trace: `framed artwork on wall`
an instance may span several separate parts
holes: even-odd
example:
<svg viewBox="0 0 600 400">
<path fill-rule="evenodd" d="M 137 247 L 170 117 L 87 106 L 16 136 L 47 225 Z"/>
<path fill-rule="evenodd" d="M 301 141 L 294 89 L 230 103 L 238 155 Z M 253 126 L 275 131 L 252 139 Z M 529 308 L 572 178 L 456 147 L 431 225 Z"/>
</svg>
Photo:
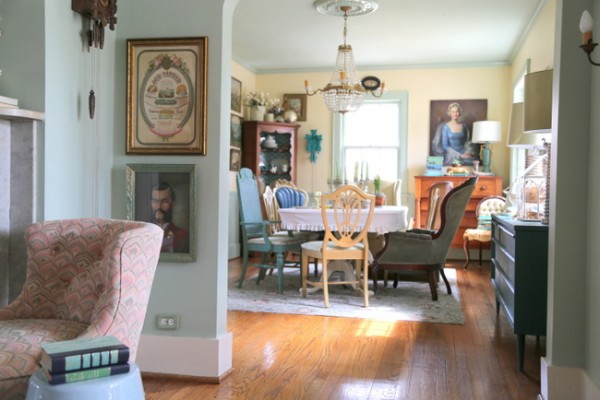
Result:
<svg viewBox="0 0 600 400">
<path fill-rule="evenodd" d="M 230 148 L 230 163 L 229 170 L 232 171 L 237 172 L 240 170 L 241 164 L 241 150 L 239 149 L 234 148 Z"/>
<path fill-rule="evenodd" d="M 230 146 L 240 149 L 242 145 L 242 130 L 243 118 L 235 114 L 231 114 L 230 123 Z"/>
<path fill-rule="evenodd" d="M 127 164 L 126 169 L 127 219 L 155 223 L 165 231 L 160 256 L 160 261 L 192 262 L 196 260 L 196 220 L 195 216 L 196 192 L 196 166 L 192 164 Z"/>
<path fill-rule="evenodd" d="M 233 77 L 231 79 L 231 111 L 241 116 L 242 110 L 242 85 L 241 81 Z"/>
<path fill-rule="evenodd" d="M 473 166 L 473 161 L 480 160 L 480 150 L 481 144 L 471 143 L 473 122 L 487 119 L 487 99 L 480 99 L 466 100 L 431 100 L 430 107 L 430 156 L 440 156 L 444 158 L 443 165 L 448 166 L 457 161 L 463 165 Z"/>
<path fill-rule="evenodd" d="M 284 94 L 283 100 L 284 110 L 292 110 L 296 113 L 297 117 L 297 121 L 307 121 L 307 94 Z"/>
<path fill-rule="evenodd" d="M 179 154 L 206 155 L 207 47 L 207 37 L 192 37 L 187 38 L 153 39 L 127 39 L 127 129 L 126 152 L 130 154 Z"/>
</svg>

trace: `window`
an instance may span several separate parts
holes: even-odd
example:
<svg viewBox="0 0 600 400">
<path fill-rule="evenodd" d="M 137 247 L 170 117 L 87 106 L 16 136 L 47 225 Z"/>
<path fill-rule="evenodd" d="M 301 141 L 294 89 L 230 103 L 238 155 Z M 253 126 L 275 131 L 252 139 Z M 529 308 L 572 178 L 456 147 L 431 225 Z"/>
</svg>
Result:
<svg viewBox="0 0 600 400">
<path fill-rule="evenodd" d="M 394 181 L 399 178 L 406 182 L 407 114 L 407 100 L 408 96 L 406 92 L 385 93 L 382 98 L 366 97 L 361 107 L 356 112 L 344 114 L 334 114 L 334 138 L 333 171 L 340 171 L 341 177 L 347 179 L 350 183 L 362 177 L 371 180 L 378 174 L 383 181 Z"/>
</svg>

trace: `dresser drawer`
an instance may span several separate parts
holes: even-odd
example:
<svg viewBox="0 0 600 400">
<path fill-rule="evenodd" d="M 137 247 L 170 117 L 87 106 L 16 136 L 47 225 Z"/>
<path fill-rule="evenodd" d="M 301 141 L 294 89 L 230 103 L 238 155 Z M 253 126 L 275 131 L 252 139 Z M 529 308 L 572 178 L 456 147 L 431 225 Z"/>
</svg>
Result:
<svg viewBox="0 0 600 400">
<path fill-rule="evenodd" d="M 496 244 L 494 258 L 495 266 L 501 274 L 505 276 L 506 281 L 514 288 L 515 276 L 515 263 L 513 257 L 507 253 L 505 249 Z"/>
<path fill-rule="evenodd" d="M 515 235 L 499 224 L 493 224 L 493 229 L 492 234 L 497 246 L 504 248 L 514 259 L 515 249 Z"/>
<path fill-rule="evenodd" d="M 501 273 L 496 273 L 496 274 L 493 280 L 494 285 L 497 299 L 503 305 L 508 318 L 512 326 L 514 326 L 514 316 L 515 296 L 511 286 L 507 283 L 504 277 Z"/>
<path fill-rule="evenodd" d="M 493 180 L 480 177 L 474 189 L 471 197 L 479 199 L 489 196 L 497 195 L 497 191 Z"/>
</svg>

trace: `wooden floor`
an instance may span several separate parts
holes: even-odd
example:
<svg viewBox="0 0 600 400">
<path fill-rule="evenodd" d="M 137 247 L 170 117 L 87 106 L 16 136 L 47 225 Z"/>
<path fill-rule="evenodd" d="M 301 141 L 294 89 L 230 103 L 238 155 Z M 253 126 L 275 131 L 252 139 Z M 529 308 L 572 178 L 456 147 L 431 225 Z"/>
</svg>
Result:
<svg viewBox="0 0 600 400">
<path fill-rule="evenodd" d="M 535 399 L 540 389 L 540 359 L 546 344 L 543 337 L 537 345 L 535 337 L 528 337 L 526 343 L 524 373 L 518 372 L 515 337 L 502 311 L 496 316 L 494 298 L 489 279 L 489 265 L 479 270 L 475 263 L 466 271 L 459 265 L 451 262 L 447 267 L 455 267 L 466 321 L 464 325 L 405 322 L 394 322 L 328 317 L 236 312 L 229 312 L 228 329 L 233 333 L 233 371 L 219 384 L 201 384 L 196 382 L 165 379 L 143 379 L 147 400 L 179 399 L 183 400 L 226 399 L 312 399 L 423 399 L 432 400 Z M 236 280 L 239 272 L 239 259 L 230 262 L 230 280 Z"/>
</svg>

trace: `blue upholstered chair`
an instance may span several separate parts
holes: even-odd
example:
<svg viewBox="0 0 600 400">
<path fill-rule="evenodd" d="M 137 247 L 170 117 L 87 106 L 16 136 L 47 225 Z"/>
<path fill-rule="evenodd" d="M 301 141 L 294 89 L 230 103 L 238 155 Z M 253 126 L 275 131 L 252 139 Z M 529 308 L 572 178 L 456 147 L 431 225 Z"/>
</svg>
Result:
<svg viewBox="0 0 600 400">
<path fill-rule="evenodd" d="M 307 206 L 308 202 L 308 196 L 307 192 L 301 189 L 288 186 L 284 186 L 280 187 L 275 187 L 274 194 L 279 208 L 288 208 L 300 206 Z"/>
<path fill-rule="evenodd" d="M 297 266 L 297 264 L 289 265 L 285 263 L 285 257 L 288 252 L 301 252 L 300 246 L 304 239 L 290 235 L 272 235 L 268 227 L 275 222 L 263 219 L 260 197 L 256 178 L 250 169 L 242 167 L 237 177 L 237 184 L 239 204 L 239 215 L 242 234 L 242 245 L 243 261 L 241 274 L 238 287 L 242 287 L 248 264 L 262 269 L 257 278 L 257 284 L 264 276 L 264 272 L 269 269 L 276 268 L 278 273 L 278 292 L 283 293 L 283 268 L 287 266 Z M 261 254 L 259 262 L 249 262 L 249 252 L 257 252 Z M 275 255 L 274 262 L 267 256 L 271 254 Z"/>
</svg>

